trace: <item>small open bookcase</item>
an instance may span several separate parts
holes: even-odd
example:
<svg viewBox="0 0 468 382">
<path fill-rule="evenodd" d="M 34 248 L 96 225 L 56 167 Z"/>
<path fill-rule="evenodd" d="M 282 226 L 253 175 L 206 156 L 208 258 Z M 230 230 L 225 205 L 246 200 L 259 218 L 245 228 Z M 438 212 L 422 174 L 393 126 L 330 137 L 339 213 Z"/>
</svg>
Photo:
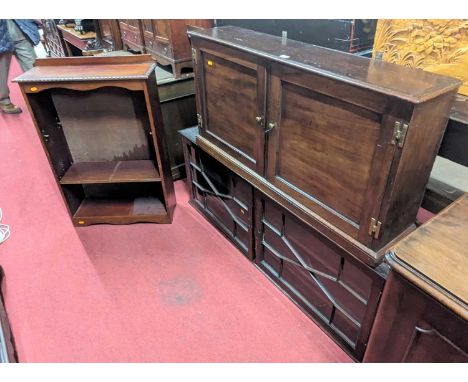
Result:
<svg viewBox="0 0 468 382">
<path fill-rule="evenodd" d="M 149 55 L 113 57 L 83 57 L 38 59 L 34 68 L 15 79 L 20 85 L 56 179 L 74 222 L 78 226 L 102 223 L 123 224 L 142 222 L 171 223 L 175 200 L 154 69 L 155 64 Z"/>
</svg>

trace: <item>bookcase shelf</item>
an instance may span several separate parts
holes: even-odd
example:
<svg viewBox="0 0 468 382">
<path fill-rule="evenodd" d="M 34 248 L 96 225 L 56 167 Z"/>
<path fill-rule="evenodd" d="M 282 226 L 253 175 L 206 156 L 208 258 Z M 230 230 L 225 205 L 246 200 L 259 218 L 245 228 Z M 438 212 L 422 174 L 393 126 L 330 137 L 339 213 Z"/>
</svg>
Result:
<svg viewBox="0 0 468 382">
<path fill-rule="evenodd" d="M 153 182 L 162 181 L 159 173 L 155 166 L 154 162 L 150 160 L 129 160 L 127 161 L 86 162 L 74 163 L 67 171 L 60 181 L 61 184 L 85 184 L 108 183 L 146 182 Z"/>
<path fill-rule="evenodd" d="M 104 222 L 114 224 L 119 224 L 124 220 L 127 222 L 142 222 L 146 221 L 163 223 L 167 222 L 167 212 L 163 203 L 159 198 L 148 196 L 146 197 L 110 198 L 85 198 L 73 216 L 73 221 L 78 225 L 86 225 Z"/>
</svg>

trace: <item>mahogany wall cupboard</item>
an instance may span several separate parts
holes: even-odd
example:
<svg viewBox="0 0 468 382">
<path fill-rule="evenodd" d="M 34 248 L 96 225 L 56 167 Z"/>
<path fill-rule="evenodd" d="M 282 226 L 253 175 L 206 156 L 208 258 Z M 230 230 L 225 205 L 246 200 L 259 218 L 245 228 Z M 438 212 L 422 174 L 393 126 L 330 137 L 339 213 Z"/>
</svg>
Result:
<svg viewBox="0 0 468 382">
<path fill-rule="evenodd" d="M 141 222 L 170 223 L 175 205 L 175 198 L 160 107 L 155 75 L 155 63 L 149 55 L 39 59 L 33 68 L 15 79 L 19 83 L 55 177 L 75 225 L 86 225 L 100 223 L 123 224 Z"/>
<path fill-rule="evenodd" d="M 194 55 L 199 126 L 200 130 L 199 144 L 237 173 L 254 181 L 259 188 L 281 202 L 291 211 L 316 227 L 370 265 L 378 263 L 383 257 L 378 251 L 396 237 L 413 227 L 432 165 L 446 125 L 448 113 L 460 82 L 456 79 L 373 60 L 235 27 L 189 30 Z"/>
</svg>

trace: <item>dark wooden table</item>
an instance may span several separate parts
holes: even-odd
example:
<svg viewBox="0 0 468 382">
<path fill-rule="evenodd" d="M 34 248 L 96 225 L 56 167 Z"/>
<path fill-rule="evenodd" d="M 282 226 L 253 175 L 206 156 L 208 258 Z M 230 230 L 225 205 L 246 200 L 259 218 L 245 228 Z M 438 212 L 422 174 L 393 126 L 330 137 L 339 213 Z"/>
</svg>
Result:
<svg viewBox="0 0 468 382">
<path fill-rule="evenodd" d="M 468 275 L 468 238 L 466 234 L 468 227 L 468 192 L 434 218 L 430 220 L 396 244 L 386 255 L 386 260 L 392 269 L 386 283 L 369 342 L 364 361 L 369 362 L 468 362 L 468 286 L 466 282 Z"/>
<path fill-rule="evenodd" d="M 57 27 L 62 35 L 65 42 L 65 47 L 67 51 L 67 56 L 85 55 L 95 55 L 103 50 L 91 50 L 87 49 L 88 43 L 95 41 L 97 36 L 95 32 L 88 32 L 82 35 L 79 31 L 75 31 L 73 27 L 67 27 L 64 25 L 58 25 Z"/>
</svg>

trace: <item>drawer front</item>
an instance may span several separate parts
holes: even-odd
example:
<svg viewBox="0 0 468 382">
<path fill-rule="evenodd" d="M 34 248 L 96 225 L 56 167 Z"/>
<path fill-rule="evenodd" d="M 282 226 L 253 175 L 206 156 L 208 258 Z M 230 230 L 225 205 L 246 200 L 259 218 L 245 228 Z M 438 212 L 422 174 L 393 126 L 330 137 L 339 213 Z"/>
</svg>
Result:
<svg viewBox="0 0 468 382">
<path fill-rule="evenodd" d="M 363 355 L 383 285 L 384 279 L 370 268 L 357 261 L 337 246 L 276 204 L 260 194 L 256 199 L 256 224 L 258 235 L 256 245 L 256 262 L 277 284 L 285 292 L 309 314 L 346 349 L 355 357 L 360 360 Z"/>
<path fill-rule="evenodd" d="M 197 50 L 197 58 L 195 68 L 199 98 L 199 114 L 203 116 L 200 131 L 201 135 L 221 148 L 245 165 L 261 174 L 263 173 L 264 135 L 265 93 L 266 69 L 259 60 L 231 49 L 215 46 L 204 40 L 200 46 L 194 40 L 193 45 Z"/>
<path fill-rule="evenodd" d="M 253 194 L 252 187 L 242 179 L 188 141 L 184 140 L 184 153 L 191 194 L 191 203 L 209 219 L 220 230 L 248 257 L 252 258 L 253 247 L 252 228 L 252 216 Z"/>
<path fill-rule="evenodd" d="M 164 42 L 157 40 L 152 40 L 146 45 L 149 49 L 153 50 L 156 53 L 162 56 L 169 58 L 173 58 L 173 52 L 172 47 L 168 42 Z"/>
<path fill-rule="evenodd" d="M 390 362 L 395 363 L 406 362 L 410 363 L 421 362 L 425 363 L 444 362 L 468 362 L 468 322 L 461 318 L 405 279 L 392 271 L 389 276 L 375 322 L 364 361 L 369 362 Z"/>
</svg>

